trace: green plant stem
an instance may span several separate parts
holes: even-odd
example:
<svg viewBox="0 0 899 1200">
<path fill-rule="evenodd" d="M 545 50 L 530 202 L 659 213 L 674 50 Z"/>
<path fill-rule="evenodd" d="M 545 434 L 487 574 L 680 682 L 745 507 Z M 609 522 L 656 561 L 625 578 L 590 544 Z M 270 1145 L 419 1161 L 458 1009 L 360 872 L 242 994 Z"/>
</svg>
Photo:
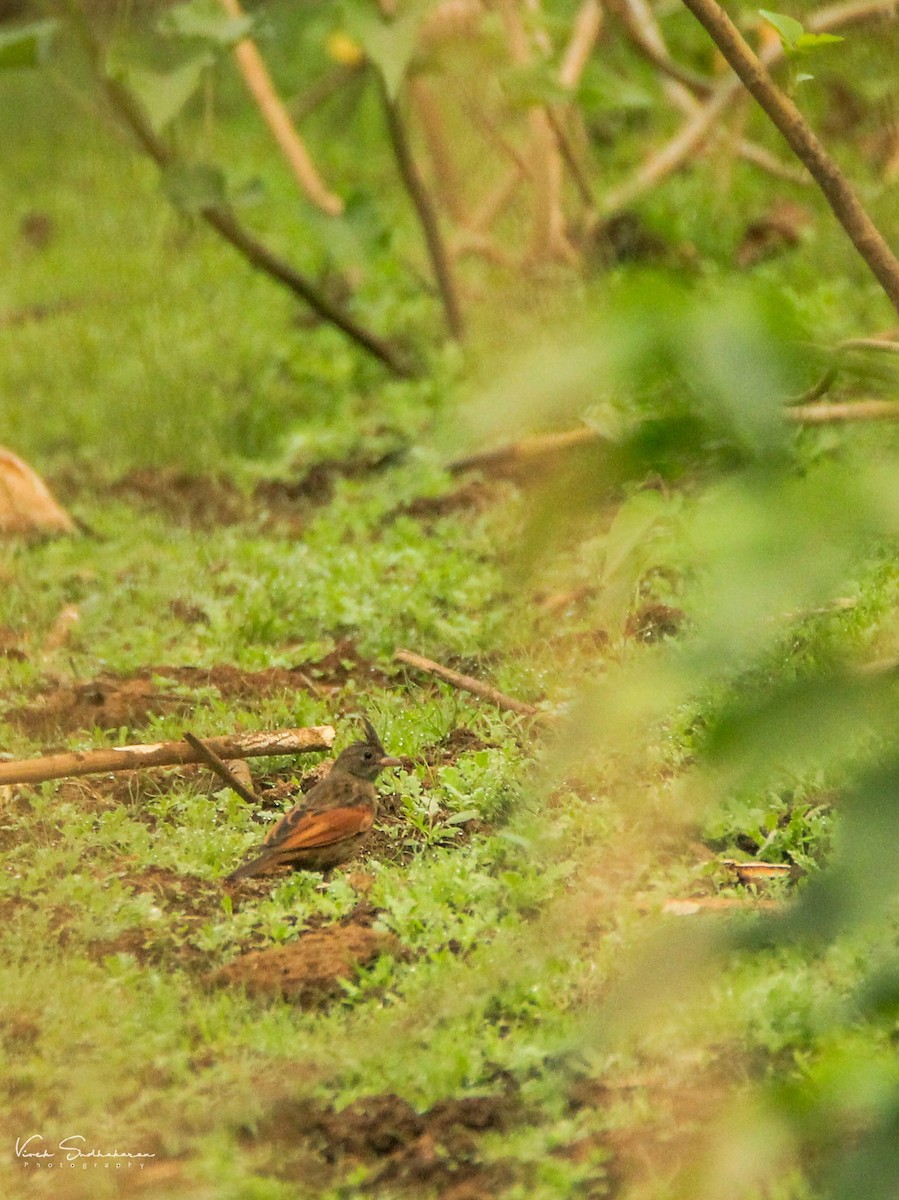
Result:
<svg viewBox="0 0 899 1200">
<path fill-rule="evenodd" d="M 440 230 L 437 215 L 412 154 L 397 102 L 390 95 L 383 79 L 378 72 L 378 78 L 389 136 L 401 177 L 412 202 L 422 229 L 443 306 L 448 329 L 453 339 L 460 340 L 464 334 L 464 324 L 449 259 Z"/>
<path fill-rule="evenodd" d="M 240 222 L 228 206 L 211 204 L 198 210 L 202 219 L 243 256 L 250 265 L 280 283 L 302 300 L 327 323 L 331 324 L 401 377 L 409 377 L 414 373 L 405 358 L 395 347 L 360 324 L 342 308 L 332 303 L 311 280 L 273 252 Z M 94 72 L 114 112 L 129 129 L 142 149 L 162 170 L 179 161 L 173 149 L 149 124 L 139 103 L 122 82 L 109 76 L 105 67 L 103 50 L 79 0 L 60 0 L 72 21 Z"/>
</svg>

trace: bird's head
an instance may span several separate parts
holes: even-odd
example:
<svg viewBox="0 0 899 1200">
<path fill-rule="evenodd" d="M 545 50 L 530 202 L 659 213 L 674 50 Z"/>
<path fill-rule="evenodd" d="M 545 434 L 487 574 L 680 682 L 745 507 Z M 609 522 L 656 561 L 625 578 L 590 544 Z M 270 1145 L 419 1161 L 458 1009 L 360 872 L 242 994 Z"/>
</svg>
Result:
<svg viewBox="0 0 899 1200">
<path fill-rule="evenodd" d="M 341 752 L 334 764 L 335 769 L 362 779 L 373 781 L 383 769 L 402 765 L 402 760 L 387 755 L 373 727 L 367 719 L 363 718 L 368 740 L 353 743 Z"/>
</svg>

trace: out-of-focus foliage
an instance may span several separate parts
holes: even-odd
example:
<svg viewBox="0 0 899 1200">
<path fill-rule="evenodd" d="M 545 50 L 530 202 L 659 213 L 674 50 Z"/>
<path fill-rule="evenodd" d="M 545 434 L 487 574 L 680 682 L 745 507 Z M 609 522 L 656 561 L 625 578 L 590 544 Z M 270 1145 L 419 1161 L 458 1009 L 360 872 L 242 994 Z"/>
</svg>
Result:
<svg viewBox="0 0 899 1200">
<path fill-rule="evenodd" d="M 766 291 L 718 286 L 689 289 L 652 278 L 618 289 L 575 337 L 549 339 L 494 388 L 492 417 L 501 424 L 512 394 L 517 421 L 524 407 L 545 417 L 594 419 L 604 435 L 534 523 L 544 556 L 552 551 L 562 515 L 591 538 L 603 506 L 617 509 L 605 536 L 598 585 L 619 617 L 655 587 L 659 576 L 690 612 L 683 636 L 608 672 L 574 714 L 567 762 L 584 752 L 583 727 L 595 729 L 592 753 L 619 755 L 626 746 L 640 755 L 659 730 L 671 727 L 679 753 L 693 759 L 671 800 L 673 818 L 720 822 L 728 802 L 759 806 L 759 842 L 812 872 L 788 912 L 725 932 L 694 931 L 654 944 L 592 1028 L 616 1028 L 627 1008 L 639 1025 L 695 989 L 709 988 L 730 956 L 798 944 L 817 954 L 837 939 L 862 938 L 877 965 L 864 989 L 866 1014 L 895 1010 L 898 961 L 893 944 L 899 896 L 899 732 L 895 724 L 896 669 L 866 670 L 850 635 L 835 639 L 816 619 L 884 554 L 894 554 L 899 530 L 899 490 L 894 437 L 847 436 L 824 452 L 816 434 L 798 434 L 785 417 L 785 405 L 819 366 L 790 304 Z M 885 1066 L 861 1116 L 851 1080 L 856 1066 L 845 1058 L 825 1065 L 834 1085 L 827 1091 L 814 1072 L 765 1093 L 752 1127 L 770 1151 L 775 1142 L 759 1131 L 779 1126 L 799 1164 L 814 1145 L 821 1148 L 809 1177 L 832 1196 L 896 1194 L 895 1127 L 899 1079 Z M 790 779 L 801 819 L 764 828 L 765 796 Z M 811 842 L 803 790 L 831 793 L 818 850 Z M 833 1036 L 866 1018 L 857 1011 L 833 1015 Z M 772 1151 L 766 1186 L 783 1170 L 784 1155 Z M 720 1195 L 724 1180 L 713 1172 L 707 1195 Z M 845 1097 L 835 1081 L 847 1071 Z M 677 509 L 664 494 L 676 487 Z M 675 510 L 676 531 L 665 527 Z"/>
</svg>

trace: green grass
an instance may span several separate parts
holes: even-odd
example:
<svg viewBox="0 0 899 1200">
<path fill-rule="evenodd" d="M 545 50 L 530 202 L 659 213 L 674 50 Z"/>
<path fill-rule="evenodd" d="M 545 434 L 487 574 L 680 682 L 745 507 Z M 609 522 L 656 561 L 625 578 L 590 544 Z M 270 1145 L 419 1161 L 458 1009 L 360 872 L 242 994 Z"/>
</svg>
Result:
<svg viewBox="0 0 899 1200">
<path fill-rule="evenodd" d="M 497 488 L 488 505 L 417 518 L 405 506 L 456 487 L 442 465 L 463 445 L 601 406 L 620 384 L 603 359 L 566 354 L 586 324 L 601 343 L 601 310 L 634 313 L 628 270 L 472 300 L 475 351 L 433 351 L 425 380 L 392 382 L 329 330 L 298 323 L 298 307 L 205 232 L 167 210 L 153 175 L 90 103 L 85 113 L 59 85 L 72 66 L 61 53 L 54 79 L 0 72 L 0 133 L 11 160 L 0 181 L 0 314 L 58 302 L 60 311 L 0 327 L 1 440 L 45 472 L 90 532 L 68 540 L 3 546 L 0 585 L 2 751 L 13 756 L 250 729 L 336 722 L 341 746 L 363 710 L 410 768 L 387 775 L 377 852 L 325 879 L 299 874 L 232 903 L 219 883 L 283 808 L 307 761 L 257 764 L 283 795 L 262 814 L 189 771 L 55 782 L 4 792 L 0 809 L 0 1046 L 5 1140 L 39 1131 L 50 1145 L 66 1134 L 155 1154 L 152 1195 L 257 1200 L 358 1196 L 381 1161 L 370 1152 L 329 1165 L 295 1134 L 253 1136 L 302 1101 L 333 1109 L 394 1093 L 422 1112 L 467 1096 L 509 1097 L 509 1126 L 474 1133 L 469 1158 L 510 1197 L 664 1196 L 690 1129 L 724 1113 L 717 1132 L 735 1162 L 784 1158 L 781 1177 L 753 1192 L 714 1165 L 706 1195 L 822 1196 L 831 1143 L 887 1119 L 894 1090 L 893 900 L 822 948 L 763 938 L 755 919 L 663 914 L 667 899 L 754 900 L 718 860 L 744 856 L 797 864 L 809 874 L 781 894 L 811 895 L 842 836 L 839 799 L 861 769 L 891 750 L 889 678 L 860 694 L 843 665 L 895 653 L 896 576 L 888 434 L 803 433 L 762 479 L 747 469 L 722 486 L 712 456 L 672 485 L 653 478 L 600 492 L 592 461 L 574 503 L 542 511 L 528 490 Z M 695 246 L 681 321 L 706 322 L 748 217 L 771 202 L 770 181 L 734 164 L 732 191 L 723 190 L 713 163 L 670 180 L 644 207 L 673 244 Z M 322 1005 L 310 1008 L 211 985 L 207 976 L 242 952 L 286 945 L 369 907 L 396 942 Z M 789 298 L 791 318 L 824 343 L 888 323 L 887 305 L 822 215 L 797 247 L 753 273 Z M 437 327 L 436 304 L 417 287 L 418 241 L 383 155 L 373 155 L 357 183 L 378 196 L 390 240 L 365 258 L 358 310 L 382 331 L 427 339 Z M 234 83 L 221 84 L 216 140 L 237 176 L 266 175 L 267 199 L 245 217 L 313 272 L 329 259 Z M 122 723 L 23 725 L 55 688 L 156 669 L 150 713 Z M 229 521 L 187 516 L 120 488 L 141 467 L 194 476 L 229 480 Z M 474 673 L 560 719 L 548 728 L 397 667 L 391 655 L 401 645 Z M 11 1153 L 0 1161 L 4 1195 L 119 1196 L 137 1185 L 105 1168 L 27 1174 Z M 166 677 L 164 668 L 222 666 L 248 671 L 303 665 L 317 687 L 231 693 Z M 335 477 L 330 494 L 268 503 L 259 482 L 300 480 L 316 464 L 378 462 L 384 466 Z M 631 341 L 645 411 L 679 384 L 670 358 L 638 330 Z M 640 644 L 627 619 L 648 602 L 682 607 L 687 621 L 676 643 Z M 333 112 L 311 136 L 336 178 L 359 167 L 358 149 Z M 646 116 L 616 112 L 615 170 L 640 159 Z M 539 338 L 555 349 L 540 378 L 508 381 L 503 363 Z M 270 52 L 287 76 L 294 46 L 315 42 L 317 26 L 296 22 Z M 53 222 L 45 249 L 22 237 L 18 221 L 37 210 Z M 616 1009 L 617 986 L 640 968 L 640 953 L 651 955 L 645 988 Z M 377 144 L 378 116 L 365 101 L 351 124 L 365 146 Z M 372 1182 L 373 1195 L 440 1194 L 424 1175 L 408 1186 Z M 318 679 L 314 664 L 350 645 L 344 675 Z M 854 608 L 786 616 L 836 593 L 854 599 Z M 79 615 L 61 646 L 46 643 L 67 605 Z M 536 599 L 579 586 L 580 598 L 549 612 Z M 462 726 L 476 739 L 441 758 L 443 740 Z M 833 707 L 815 710 L 821 676 L 833 685 Z M 729 735 L 735 754 L 704 765 Z"/>
</svg>

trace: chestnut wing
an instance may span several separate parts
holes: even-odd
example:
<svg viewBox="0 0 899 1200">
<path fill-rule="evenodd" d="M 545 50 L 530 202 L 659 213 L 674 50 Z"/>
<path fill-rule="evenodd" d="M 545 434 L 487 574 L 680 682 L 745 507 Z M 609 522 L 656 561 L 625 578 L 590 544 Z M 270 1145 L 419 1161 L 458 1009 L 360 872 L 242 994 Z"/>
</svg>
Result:
<svg viewBox="0 0 899 1200">
<path fill-rule="evenodd" d="M 295 836 L 306 836 L 307 823 L 343 811 L 365 813 L 374 802 L 375 795 L 373 787 L 342 773 L 336 773 L 329 776 L 309 792 L 304 801 L 282 817 L 263 840 L 266 847 L 279 848 L 288 843 L 292 845 L 324 845 L 349 835 L 344 833 L 320 842 L 293 841 Z M 371 826 L 373 818 L 369 811 L 367 823 L 360 826 L 357 832 L 363 832 Z M 315 825 L 307 828 L 325 829 L 324 825 L 316 821 Z"/>
<path fill-rule="evenodd" d="M 289 822 L 290 813 L 282 822 L 279 835 L 268 843 L 267 848 L 282 853 L 286 851 L 324 847 L 367 831 L 373 825 L 373 812 L 368 806 L 353 806 L 299 813 L 295 821 Z"/>
</svg>

